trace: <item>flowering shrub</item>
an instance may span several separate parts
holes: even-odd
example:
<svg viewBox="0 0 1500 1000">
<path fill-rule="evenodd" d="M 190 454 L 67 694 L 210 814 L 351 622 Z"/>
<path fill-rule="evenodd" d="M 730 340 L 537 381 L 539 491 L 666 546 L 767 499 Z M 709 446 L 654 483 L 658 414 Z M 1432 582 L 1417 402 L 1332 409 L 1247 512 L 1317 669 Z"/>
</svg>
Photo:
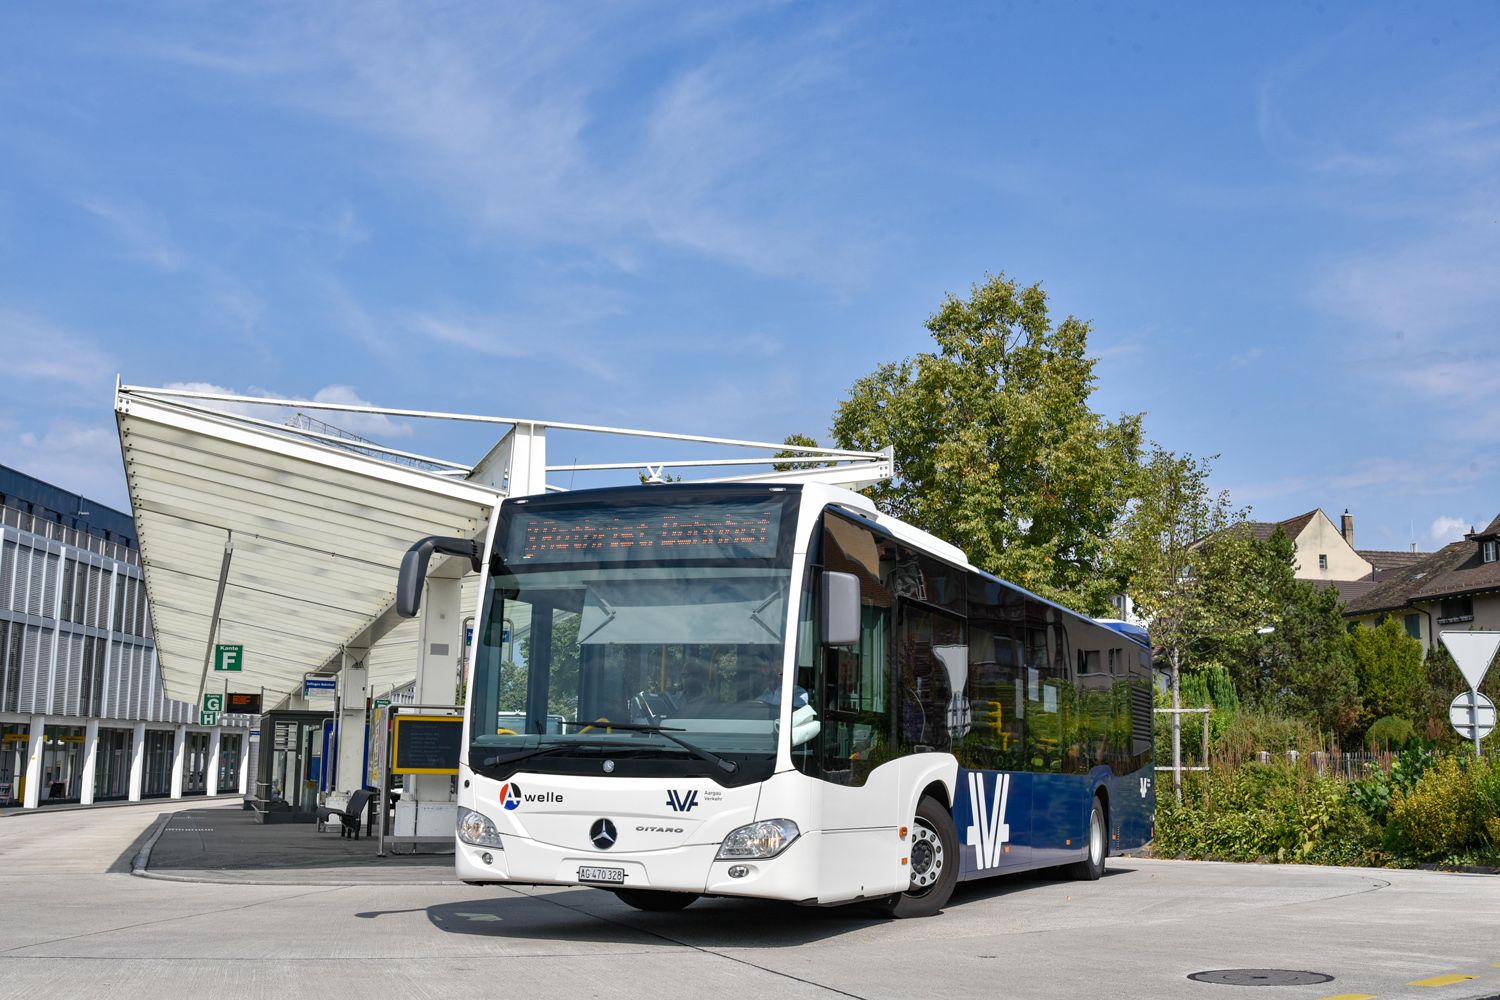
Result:
<svg viewBox="0 0 1500 1000">
<path fill-rule="evenodd" d="M 1298 763 L 1279 757 L 1271 764 L 1216 762 L 1213 771 L 1192 773 L 1184 779 L 1184 803 L 1177 805 L 1165 788 L 1158 800 L 1154 854 L 1162 857 L 1405 867 L 1420 863 L 1500 865 L 1500 758 L 1474 759 L 1461 753 L 1450 753 L 1435 763 L 1431 751 L 1413 743 L 1394 760 L 1388 772 L 1377 768 L 1369 777 L 1355 781 L 1318 775 L 1304 754 Z"/>
<path fill-rule="evenodd" d="M 1391 804 L 1387 829 L 1392 846 L 1406 849 L 1423 861 L 1441 861 L 1456 857 L 1493 856 L 1500 850 L 1500 770 L 1493 758 L 1477 760 L 1455 753 L 1447 756 L 1435 767 L 1428 770 L 1410 790 L 1396 795 Z"/>
</svg>

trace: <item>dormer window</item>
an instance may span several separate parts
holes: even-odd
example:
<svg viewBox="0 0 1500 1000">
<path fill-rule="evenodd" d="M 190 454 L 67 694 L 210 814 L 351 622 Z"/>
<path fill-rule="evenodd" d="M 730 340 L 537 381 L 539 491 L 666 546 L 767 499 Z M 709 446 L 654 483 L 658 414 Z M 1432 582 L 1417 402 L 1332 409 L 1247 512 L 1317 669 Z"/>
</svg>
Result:
<svg viewBox="0 0 1500 1000">
<path fill-rule="evenodd" d="M 1487 563 L 1495 562 L 1500 555 L 1497 551 L 1500 545 L 1496 540 L 1489 540 L 1481 543 L 1481 552 L 1482 562 Z"/>
<path fill-rule="evenodd" d="M 1319 570 L 1328 570 L 1328 556 L 1325 554 L 1320 554 L 1318 558 L 1319 562 Z"/>
</svg>

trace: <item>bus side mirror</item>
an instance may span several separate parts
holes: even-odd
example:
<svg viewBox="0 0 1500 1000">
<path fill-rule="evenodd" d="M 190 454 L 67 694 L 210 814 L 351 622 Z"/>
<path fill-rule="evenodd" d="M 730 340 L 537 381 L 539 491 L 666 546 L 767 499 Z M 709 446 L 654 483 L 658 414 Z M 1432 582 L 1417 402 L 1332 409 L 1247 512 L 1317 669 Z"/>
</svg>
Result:
<svg viewBox="0 0 1500 1000">
<path fill-rule="evenodd" d="M 405 619 L 415 617 L 419 612 L 421 596 L 431 555 L 436 552 L 467 558 L 476 574 L 481 571 L 481 541 L 462 538 L 435 536 L 429 536 L 418 541 L 404 554 L 399 573 L 396 600 L 397 615 Z"/>
<path fill-rule="evenodd" d="M 821 600 L 820 637 L 823 645 L 846 646 L 858 645 L 861 633 L 862 615 L 859 578 L 855 574 L 825 571 L 821 576 Z"/>
</svg>

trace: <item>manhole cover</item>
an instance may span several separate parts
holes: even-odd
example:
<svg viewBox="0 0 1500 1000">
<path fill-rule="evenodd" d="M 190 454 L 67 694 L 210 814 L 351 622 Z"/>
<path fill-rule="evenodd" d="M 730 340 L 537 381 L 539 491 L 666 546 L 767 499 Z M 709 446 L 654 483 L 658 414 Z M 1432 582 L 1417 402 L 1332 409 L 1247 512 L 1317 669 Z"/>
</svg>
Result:
<svg viewBox="0 0 1500 1000">
<path fill-rule="evenodd" d="M 1199 972 L 1189 975 L 1189 979 L 1209 983 L 1248 986 L 1285 986 L 1317 984 L 1332 981 L 1333 977 L 1325 974 L 1303 971 L 1264 969 L 1230 969 Z"/>
</svg>

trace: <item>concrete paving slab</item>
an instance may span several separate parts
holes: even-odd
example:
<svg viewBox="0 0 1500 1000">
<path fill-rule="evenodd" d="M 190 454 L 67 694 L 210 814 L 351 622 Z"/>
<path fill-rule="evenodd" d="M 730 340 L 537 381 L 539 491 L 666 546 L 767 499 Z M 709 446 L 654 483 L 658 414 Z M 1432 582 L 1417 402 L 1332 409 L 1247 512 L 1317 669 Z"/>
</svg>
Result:
<svg viewBox="0 0 1500 1000">
<path fill-rule="evenodd" d="M 965 884 L 942 915 L 898 923 L 852 909 L 809 909 L 759 902 L 703 899 L 679 913 L 651 914 L 629 909 L 607 892 L 581 889 L 495 888 L 446 885 L 266 886 L 151 881 L 105 871 L 156 817 L 142 810 L 136 828 L 77 840 L 65 871 L 40 851 L 13 852 L 0 867 L 0 996 L 70 997 L 107 990 L 110 1000 L 174 997 L 444 997 L 475 990 L 512 997 L 691 998 L 718 996 L 905 998 L 1078 997 L 1319 1000 L 1350 993 L 1392 1000 L 1466 1000 L 1500 993 L 1500 878 L 1442 873 L 1115 859 L 1109 876 L 1093 884 L 1019 876 Z M 1188 981 L 1191 972 L 1225 968 L 1283 968 L 1323 972 L 1335 978 L 1319 986 L 1237 987 Z M 1408 985 L 1442 979 L 1443 986 Z"/>
<path fill-rule="evenodd" d="M 318 832 L 313 824 L 259 824 L 254 813 L 191 809 L 175 813 L 150 851 L 149 872 L 158 877 L 258 884 L 358 884 L 366 881 L 435 883 L 455 882 L 452 852 L 377 856 L 376 838 L 346 839 L 333 832 Z"/>
</svg>

